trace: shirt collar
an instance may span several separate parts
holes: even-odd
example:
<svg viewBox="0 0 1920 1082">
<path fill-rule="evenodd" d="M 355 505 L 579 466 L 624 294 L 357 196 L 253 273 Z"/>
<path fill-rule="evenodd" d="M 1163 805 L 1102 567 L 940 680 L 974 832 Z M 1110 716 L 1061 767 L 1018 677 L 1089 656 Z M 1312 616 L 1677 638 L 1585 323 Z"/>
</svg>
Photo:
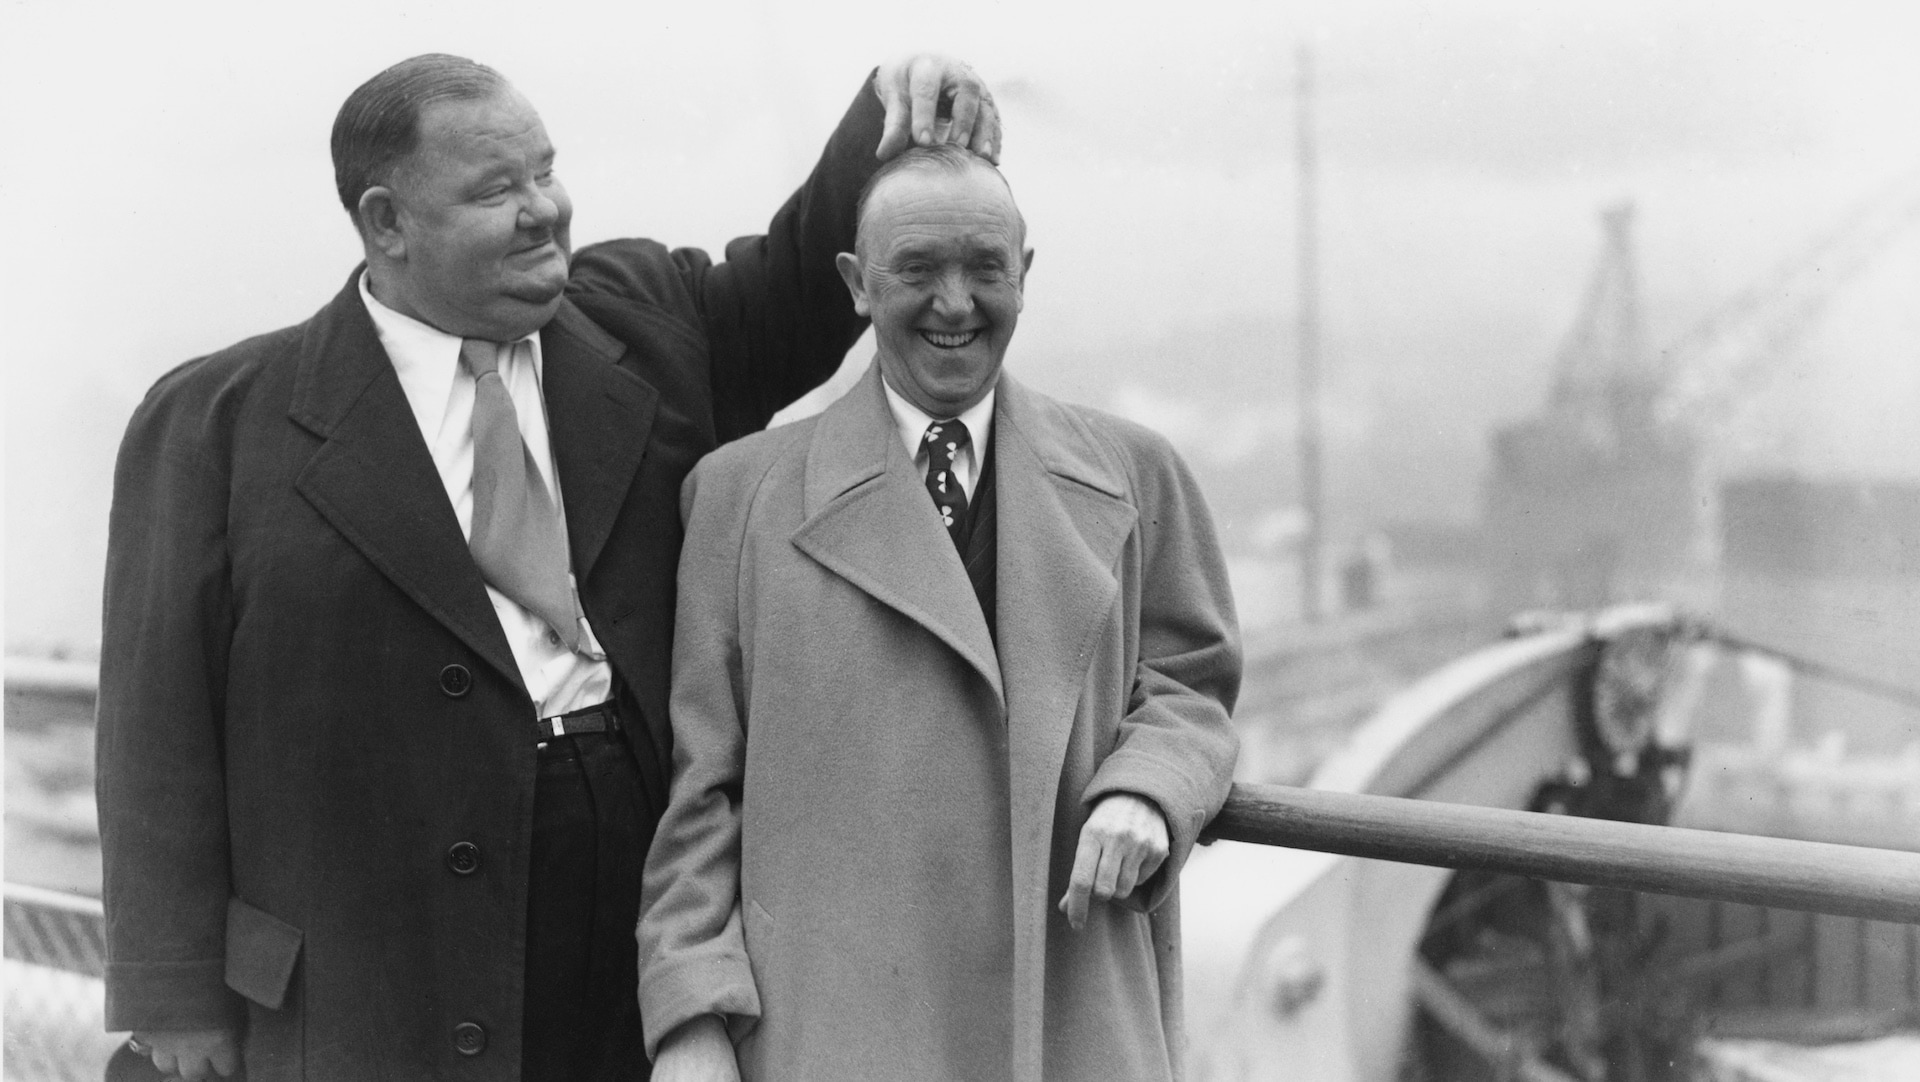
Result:
<svg viewBox="0 0 1920 1082">
<path fill-rule="evenodd" d="M 889 408 L 895 420 L 898 433 L 911 460 L 917 461 L 927 428 L 935 421 L 954 419 L 933 417 L 897 393 L 883 376 L 882 383 Z M 990 446 L 993 409 L 997 391 L 997 385 L 989 389 L 979 402 L 961 413 L 958 418 L 968 429 L 974 462 L 980 462 L 985 448 Z"/>
<path fill-rule="evenodd" d="M 370 292 L 370 271 L 363 271 L 358 282 L 359 292 L 382 345 L 396 371 L 422 433 L 438 433 L 455 380 L 463 374 L 459 361 L 462 339 L 388 307 Z M 544 377 L 539 335 L 537 331 L 521 340 L 529 342 L 536 379 Z"/>
</svg>

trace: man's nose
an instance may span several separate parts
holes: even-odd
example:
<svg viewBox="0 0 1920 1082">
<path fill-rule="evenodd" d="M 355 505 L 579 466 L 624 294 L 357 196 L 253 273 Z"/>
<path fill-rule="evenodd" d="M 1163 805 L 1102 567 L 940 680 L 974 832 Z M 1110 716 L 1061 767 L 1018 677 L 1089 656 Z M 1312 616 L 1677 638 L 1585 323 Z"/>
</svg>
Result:
<svg viewBox="0 0 1920 1082">
<path fill-rule="evenodd" d="M 943 318 L 954 319 L 963 317 L 971 312 L 974 306 L 972 293 L 963 274 L 958 272 L 949 272 L 939 276 L 935 284 L 933 295 L 933 305 L 935 313 Z"/>
<path fill-rule="evenodd" d="M 531 195 L 522 201 L 518 224 L 523 230 L 551 229 L 557 222 L 560 212 L 558 203 L 543 189 L 537 186 L 531 189 Z"/>
</svg>

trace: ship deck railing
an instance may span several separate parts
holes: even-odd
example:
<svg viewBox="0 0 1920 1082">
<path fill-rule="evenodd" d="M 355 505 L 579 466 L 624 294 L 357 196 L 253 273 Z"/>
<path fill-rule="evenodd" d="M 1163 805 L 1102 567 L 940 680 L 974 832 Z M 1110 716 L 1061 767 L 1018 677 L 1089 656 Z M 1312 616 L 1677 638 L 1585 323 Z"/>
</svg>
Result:
<svg viewBox="0 0 1920 1082">
<path fill-rule="evenodd" d="M 1365 792 L 1239 783 L 1204 837 L 1443 868 L 1509 874 L 1539 879 L 1920 926 L 1920 853 L 1458 804 Z M 99 1032 L 101 981 L 106 961 L 104 921 L 99 900 L 7 882 L 4 889 L 8 1077 L 99 1077 L 97 1072 L 74 1074 L 60 1067 L 76 1059 L 102 1063 L 101 1050 L 117 1039 Z M 33 674 L 9 663 L 8 695 L 32 692 Z M 58 673 L 43 690 L 62 697 L 92 692 Z M 1665 618 L 1655 615 L 1616 621 L 1615 627 L 1643 629 Z M 92 1018 L 93 1035 L 76 1033 L 74 1022 Z"/>
</svg>

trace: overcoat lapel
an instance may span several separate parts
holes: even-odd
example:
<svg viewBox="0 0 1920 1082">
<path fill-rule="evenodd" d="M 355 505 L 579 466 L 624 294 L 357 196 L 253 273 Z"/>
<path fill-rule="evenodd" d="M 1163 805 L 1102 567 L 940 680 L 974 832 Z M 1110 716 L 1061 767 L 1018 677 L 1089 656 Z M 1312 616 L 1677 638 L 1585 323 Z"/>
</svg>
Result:
<svg viewBox="0 0 1920 1082">
<path fill-rule="evenodd" d="M 1060 407 L 1031 395 L 1005 375 L 997 392 L 993 453 L 997 456 L 999 630 L 1008 719 L 1015 929 L 1015 1077 L 1040 1078 L 1047 923 L 1052 832 L 1065 753 L 1097 641 L 1110 627 L 1121 589 L 1115 567 L 1137 517 L 1122 480 L 1095 438 Z"/>
<path fill-rule="evenodd" d="M 518 668 L 401 385 L 358 292 L 358 268 L 344 290 L 307 326 L 289 417 L 324 440 L 296 481 L 297 490 L 392 582 L 524 692 Z"/>
<path fill-rule="evenodd" d="M 658 392 L 619 364 L 626 348 L 566 300 L 542 332 L 543 392 L 546 401 L 549 434 L 567 520 L 572 567 L 583 592 L 591 570 L 612 531 L 644 454 L 658 401 Z"/>
<path fill-rule="evenodd" d="M 791 539 L 795 545 L 829 570 L 924 627 L 965 659 L 1000 696 L 1003 692 L 1000 665 L 979 604 L 952 540 L 901 442 L 887 406 L 877 363 L 854 389 L 824 411 L 808 445 L 803 514 L 807 517 Z"/>
</svg>

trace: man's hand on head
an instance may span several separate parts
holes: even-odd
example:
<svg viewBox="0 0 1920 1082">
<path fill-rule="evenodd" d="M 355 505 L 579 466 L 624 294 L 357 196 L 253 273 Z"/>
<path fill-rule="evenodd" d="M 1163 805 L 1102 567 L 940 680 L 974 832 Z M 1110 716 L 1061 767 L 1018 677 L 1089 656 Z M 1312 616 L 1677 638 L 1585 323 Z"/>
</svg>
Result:
<svg viewBox="0 0 1920 1082">
<path fill-rule="evenodd" d="M 1111 793 L 1099 800 L 1081 831 L 1067 891 L 1057 906 L 1075 930 L 1084 926 L 1091 901 L 1107 902 L 1127 897 L 1161 867 L 1171 850 L 1165 819 L 1154 802 L 1130 793 Z"/>
<path fill-rule="evenodd" d="M 133 1034 L 137 1045 L 145 1049 L 156 1069 L 162 1074 L 195 1082 L 206 1079 L 231 1077 L 240 1069 L 241 1057 L 235 1032 L 224 1029 L 143 1031 Z"/>
<path fill-rule="evenodd" d="M 875 78 L 874 89 L 886 109 L 883 134 L 875 154 L 882 162 L 913 146 L 946 142 L 966 147 L 998 164 L 1001 146 L 1000 118 L 991 94 L 983 81 L 964 62 L 932 54 L 920 54 L 881 65 Z M 942 102 L 950 105 L 950 117 L 942 118 L 939 114 Z"/>
<path fill-rule="evenodd" d="M 709 1014 L 692 1019 L 676 1027 L 661 1042 L 651 1075 L 652 1082 L 739 1082 L 737 1059 L 730 1038 L 721 1017 Z"/>
</svg>

